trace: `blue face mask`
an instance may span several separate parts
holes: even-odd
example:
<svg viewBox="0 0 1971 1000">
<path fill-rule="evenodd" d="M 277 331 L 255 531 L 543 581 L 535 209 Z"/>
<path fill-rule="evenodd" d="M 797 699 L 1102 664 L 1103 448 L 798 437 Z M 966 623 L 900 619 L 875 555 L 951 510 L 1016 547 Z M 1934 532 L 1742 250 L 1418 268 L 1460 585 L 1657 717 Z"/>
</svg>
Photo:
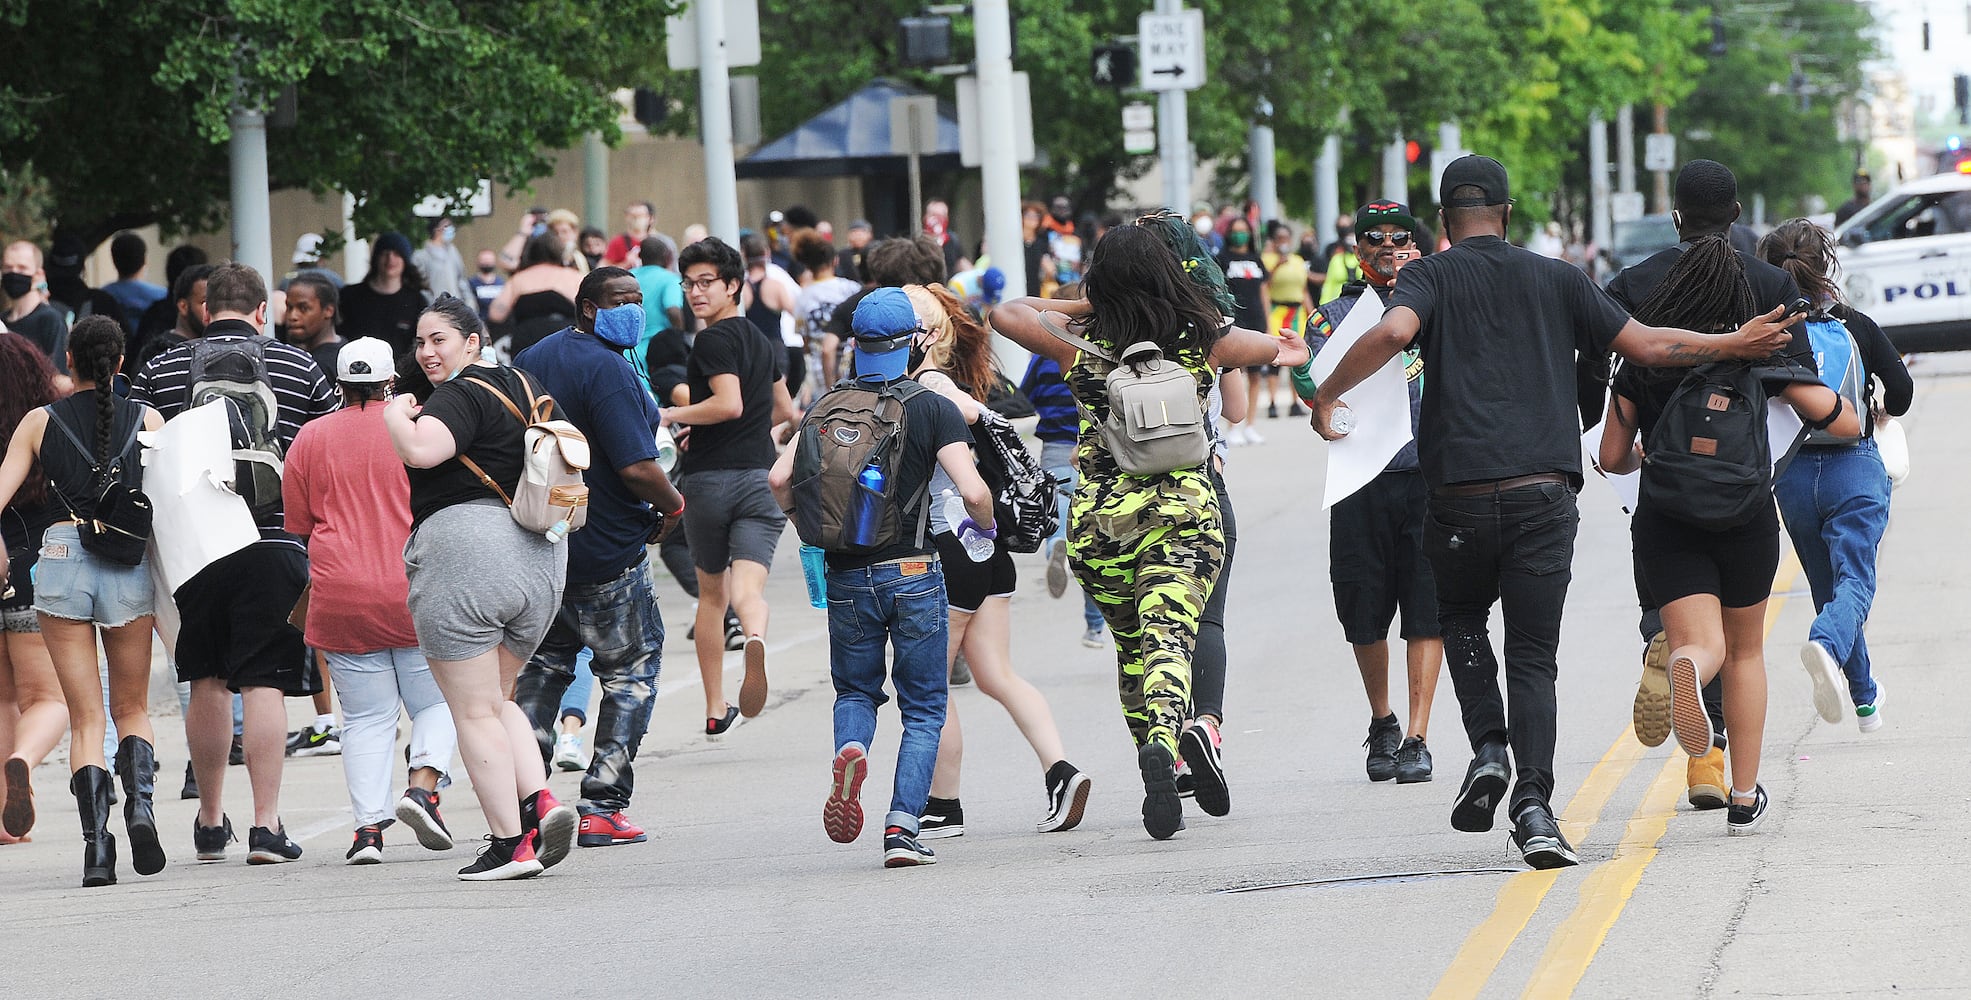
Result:
<svg viewBox="0 0 1971 1000">
<path fill-rule="evenodd" d="M 598 310 L 594 322 L 594 332 L 598 338 L 618 348 L 627 348 L 635 346 L 643 331 L 646 320 L 642 307 L 635 303 L 627 303 L 608 309 Z"/>
</svg>

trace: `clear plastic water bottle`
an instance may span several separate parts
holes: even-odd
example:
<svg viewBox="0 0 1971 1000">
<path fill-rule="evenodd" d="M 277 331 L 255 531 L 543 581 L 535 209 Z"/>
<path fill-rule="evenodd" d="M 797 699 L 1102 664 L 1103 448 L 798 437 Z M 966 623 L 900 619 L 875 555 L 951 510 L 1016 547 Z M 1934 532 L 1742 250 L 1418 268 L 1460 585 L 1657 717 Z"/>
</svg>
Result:
<svg viewBox="0 0 1971 1000">
<path fill-rule="evenodd" d="M 995 549 L 995 539 L 968 529 L 961 530 L 960 525 L 968 515 L 962 498 L 950 489 L 942 492 L 943 512 L 947 524 L 951 526 L 972 562 L 983 562 L 991 558 Z"/>
<path fill-rule="evenodd" d="M 564 518 L 552 525 L 543 534 L 551 544 L 558 544 L 567 538 L 570 526 L 568 520 Z"/>
<path fill-rule="evenodd" d="M 1330 426 L 1337 434 L 1345 435 L 1351 432 L 1356 424 L 1351 409 L 1343 403 L 1334 408 L 1330 421 Z"/>
<path fill-rule="evenodd" d="M 678 458 L 678 452 L 675 436 L 669 427 L 661 427 L 655 432 L 656 460 L 660 468 L 667 476 L 674 473 Z"/>
<path fill-rule="evenodd" d="M 867 546 L 875 543 L 883 512 L 886 475 L 879 466 L 873 463 L 865 467 L 858 477 L 859 488 L 855 496 L 852 512 L 852 522 L 851 541 L 857 546 Z"/>
<path fill-rule="evenodd" d="M 824 550 L 804 543 L 800 547 L 800 554 L 808 598 L 812 607 L 826 611 L 828 605 L 826 595 L 826 558 Z"/>
</svg>

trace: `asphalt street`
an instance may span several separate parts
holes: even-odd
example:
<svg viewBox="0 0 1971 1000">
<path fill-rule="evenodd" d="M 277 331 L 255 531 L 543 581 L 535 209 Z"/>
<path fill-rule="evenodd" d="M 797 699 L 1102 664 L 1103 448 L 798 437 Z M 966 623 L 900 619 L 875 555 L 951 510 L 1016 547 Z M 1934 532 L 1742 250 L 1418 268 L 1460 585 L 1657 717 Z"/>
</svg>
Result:
<svg viewBox="0 0 1971 1000">
<path fill-rule="evenodd" d="M 690 602 L 665 579 L 663 611 L 674 627 L 655 715 L 640 754 L 632 816 L 651 832 L 648 844 L 582 851 L 538 880 L 483 885 L 455 881 L 486 829 L 463 779 L 443 800 L 460 847 L 438 855 L 393 829 L 382 866 L 345 868 L 351 821 L 337 757 L 289 761 L 281 812 L 308 854 L 292 866 L 192 862 L 192 804 L 174 798 L 186 756 L 175 700 L 156 701 L 168 868 L 146 879 L 123 867 L 115 888 L 79 889 L 80 842 L 61 749 L 34 774 L 42 817 L 30 843 L 0 849 L 8 995 L 22 998 L 365 995 L 698 997 L 1299 996 L 1456 997 L 1971 996 L 1964 760 L 1971 685 L 1961 669 L 1971 573 L 1962 428 L 1971 425 L 1971 357 L 1921 357 L 1909 429 L 1916 474 L 1896 495 L 1869 641 L 1889 695 L 1880 733 L 1818 722 L 1796 653 L 1812 613 L 1803 578 L 1782 567 L 1767 645 L 1771 691 L 1764 766 L 1774 812 L 1756 837 L 1727 839 L 1722 812 L 1693 813 L 1682 801 L 1684 763 L 1673 742 L 1645 751 L 1627 731 L 1639 653 L 1625 519 L 1602 483 L 1589 485 L 1562 637 L 1557 802 L 1584 864 L 1558 873 L 1527 873 L 1505 835 L 1452 832 L 1447 811 L 1469 756 L 1447 679 L 1429 728 L 1439 779 L 1425 785 L 1370 784 L 1362 770 L 1368 710 L 1332 609 L 1317 439 L 1299 421 L 1261 421 L 1267 443 L 1236 450 L 1229 476 L 1241 531 L 1227 630 L 1231 657 L 1225 755 L 1235 808 L 1220 820 L 1189 810 L 1189 829 L 1160 844 L 1143 833 L 1134 755 L 1116 705 L 1112 655 L 1080 646 L 1079 600 L 1048 598 L 1037 557 L 1023 558 L 1014 618 L 1016 666 L 1050 698 L 1072 760 L 1095 779 L 1088 817 L 1078 831 L 1041 835 L 1042 772 L 1005 713 L 972 687 L 953 692 L 966 727 L 965 837 L 935 842 L 935 867 L 885 871 L 875 828 L 853 846 L 830 843 L 819 823 L 832 749 L 824 615 L 807 607 L 790 531 L 770 582 L 772 698 L 765 713 L 714 744 L 703 738 L 696 670 L 682 632 Z M 885 710 L 863 799 L 875 826 L 887 800 L 897 717 Z M 250 813 L 244 769 L 231 768 L 224 795 L 242 833 Z M 575 799 L 576 777 L 560 775 L 555 793 Z M 289 704 L 296 728 L 312 713 L 299 699 Z"/>
</svg>

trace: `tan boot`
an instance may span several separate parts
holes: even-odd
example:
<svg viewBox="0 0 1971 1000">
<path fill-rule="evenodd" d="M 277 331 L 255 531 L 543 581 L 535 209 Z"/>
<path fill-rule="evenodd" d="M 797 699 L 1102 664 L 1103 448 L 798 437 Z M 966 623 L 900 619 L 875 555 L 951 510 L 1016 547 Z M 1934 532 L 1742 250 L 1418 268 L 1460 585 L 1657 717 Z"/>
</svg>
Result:
<svg viewBox="0 0 1971 1000">
<path fill-rule="evenodd" d="M 1702 810 L 1707 810 L 1724 808 L 1728 802 L 1725 772 L 1725 755 L 1723 750 L 1714 746 L 1702 756 L 1689 758 L 1687 765 L 1688 800 L 1693 807 Z"/>
<path fill-rule="evenodd" d="M 1632 710 L 1634 728 L 1637 738 L 1644 746 L 1655 747 L 1665 742 L 1671 731 L 1671 688 L 1667 670 L 1668 642 L 1666 633 L 1660 631 L 1650 640 L 1643 658 L 1643 668 Z"/>
</svg>

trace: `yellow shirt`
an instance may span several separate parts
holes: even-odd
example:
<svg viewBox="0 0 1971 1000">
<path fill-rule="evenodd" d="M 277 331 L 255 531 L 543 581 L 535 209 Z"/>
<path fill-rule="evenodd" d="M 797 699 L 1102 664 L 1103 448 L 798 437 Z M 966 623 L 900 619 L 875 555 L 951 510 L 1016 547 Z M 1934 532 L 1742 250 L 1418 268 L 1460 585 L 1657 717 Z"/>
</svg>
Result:
<svg viewBox="0 0 1971 1000">
<path fill-rule="evenodd" d="M 1307 262 L 1296 252 L 1288 252 L 1284 257 L 1271 250 L 1262 251 L 1262 262 L 1270 273 L 1268 289 L 1270 300 L 1276 304 L 1297 304 L 1305 301 L 1309 269 Z"/>
</svg>

